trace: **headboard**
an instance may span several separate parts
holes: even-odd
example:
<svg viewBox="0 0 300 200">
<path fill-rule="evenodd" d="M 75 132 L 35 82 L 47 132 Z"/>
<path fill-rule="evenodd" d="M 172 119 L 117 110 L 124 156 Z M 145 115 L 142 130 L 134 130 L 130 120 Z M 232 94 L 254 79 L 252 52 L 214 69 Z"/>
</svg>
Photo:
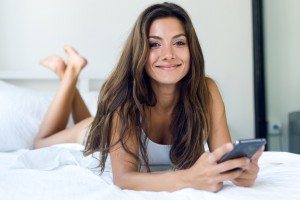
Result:
<svg viewBox="0 0 300 200">
<path fill-rule="evenodd" d="M 27 71 L 15 70 L 3 70 L 1 71 L 0 72 L 0 80 L 25 80 L 23 81 L 29 80 L 27 81 L 34 80 L 54 80 L 59 79 L 54 74 L 49 72 L 43 71 L 31 71 L 25 70 Z M 104 81 L 104 79 L 103 78 L 98 76 L 98 74 L 89 74 L 83 73 L 79 76 L 77 88 L 82 92 L 86 92 L 90 91 L 91 85 L 91 81 L 94 80 Z"/>
</svg>

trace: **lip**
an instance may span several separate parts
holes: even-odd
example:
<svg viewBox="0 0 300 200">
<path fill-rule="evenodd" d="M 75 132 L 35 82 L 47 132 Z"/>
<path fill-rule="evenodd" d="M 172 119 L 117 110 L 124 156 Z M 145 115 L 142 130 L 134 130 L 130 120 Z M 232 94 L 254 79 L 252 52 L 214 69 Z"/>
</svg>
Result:
<svg viewBox="0 0 300 200">
<path fill-rule="evenodd" d="M 181 66 L 183 64 L 166 64 L 164 65 L 159 65 L 155 66 L 161 69 L 170 71 L 171 70 L 176 69 L 176 68 Z"/>
</svg>

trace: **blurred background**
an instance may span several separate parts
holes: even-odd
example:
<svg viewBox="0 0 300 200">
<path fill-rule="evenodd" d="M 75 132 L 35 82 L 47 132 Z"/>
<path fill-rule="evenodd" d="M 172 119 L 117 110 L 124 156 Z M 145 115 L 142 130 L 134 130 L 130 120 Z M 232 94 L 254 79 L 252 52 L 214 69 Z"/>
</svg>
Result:
<svg viewBox="0 0 300 200">
<path fill-rule="evenodd" d="M 48 69 L 45 69 L 38 64 L 39 60 L 54 53 L 64 56 L 63 47 L 67 43 L 73 46 L 88 59 L 89 63 L 83 74 L 100 77 L 92 83 L 92 90 L 98 90 L 117 62 L 125 41 L 137 17 L 142 10 L 153 3 L 159 3 L 163 1 L 145 0 L 112 0 L 108 1 L 90 0 L 0 0 L 0 75 L 17 72 L 45 74 L 50 73 Z M 232 140 L 251 138 L 255 137 L 254 82 L 252 0 L 174 0 L 173 2 L 182 6 L 189 14 L 194 24 L 204 54 L 207 75 L 216 81 L 221 91 L 225 105 L 229 127 L 232 135 Z M 300 110 L 300 81 L 298 77 L 300 73 L 299 62 L 300 56 L 296 55 L 300 52 L 300 1 L 294 0 L 263 0 L 264 47 L 265 61 L 266 104 L 268 128 L 266 135 L 270 150 L 289 151 L 289 113 Z M 58 80 L 6 80 L 11 83 L 40 90 L 53 91 L 57 88 Z"/>
<path fill-rule="evenodd" d="M 300 153 L 300 81 L 299 74 L 300 76 L 300 1 L 296 0 L 263 0 L 264 45 L 265 65 L 266 100 L 266 102 L 268 128 L 269 150 L 276 150 L 291 151 L 295 153 Z"/>
</svg>

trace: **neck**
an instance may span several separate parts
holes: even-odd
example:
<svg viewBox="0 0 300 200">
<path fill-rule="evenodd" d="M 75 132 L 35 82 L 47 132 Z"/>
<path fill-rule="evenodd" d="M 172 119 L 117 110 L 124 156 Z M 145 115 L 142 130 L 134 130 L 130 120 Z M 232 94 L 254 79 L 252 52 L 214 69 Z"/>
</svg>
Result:
<svg viewBox="0 0 300 200">
<path fill-rule="evenodd" d="M 166 114 L 170 114 L 173 112 L 174 108 L 177 103 L 179 96 L 179 90 L 177 86 L 173 85 L 160 85 L 152 84 L 153 90 L 155 92 L 157 100 L 157 103 L 152 109 L 156 111 L 157 112 L 162 112 Z"/>
</svg>

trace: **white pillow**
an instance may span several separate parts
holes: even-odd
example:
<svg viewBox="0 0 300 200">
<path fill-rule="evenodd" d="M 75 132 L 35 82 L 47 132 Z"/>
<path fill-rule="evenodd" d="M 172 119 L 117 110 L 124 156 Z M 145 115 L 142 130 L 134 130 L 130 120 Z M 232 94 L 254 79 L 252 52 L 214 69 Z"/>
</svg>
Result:
<svg viewBox="0 0 300 200">
<path fill-rule="evenodd" d="M 46 112 L 53 97 L 53 93 L 48 92 L 46 93 L 20 87 L 15 86 L 2 81 L 0 81 L 0 151 L 12 151 L 23 148 L 31 149 L 33 146 L 33 142 L 36 135 L 38 131 L 39 126 Z M 92 115 L 95 115 L 96 111 L 97 100 L 98 92 L 89 92 L 82 95 L 83 98 L 91 112 Z"/>
<path fill-rule="evenodd" d="M 22 148 L 32 148 L 34 138 L 38 130 L 39 125 L 50 103 L 51 99 L 51 95 L 36 91 L 19 87 L 0 81 L 0 151 L 11 151 Z"/>
</svg>

